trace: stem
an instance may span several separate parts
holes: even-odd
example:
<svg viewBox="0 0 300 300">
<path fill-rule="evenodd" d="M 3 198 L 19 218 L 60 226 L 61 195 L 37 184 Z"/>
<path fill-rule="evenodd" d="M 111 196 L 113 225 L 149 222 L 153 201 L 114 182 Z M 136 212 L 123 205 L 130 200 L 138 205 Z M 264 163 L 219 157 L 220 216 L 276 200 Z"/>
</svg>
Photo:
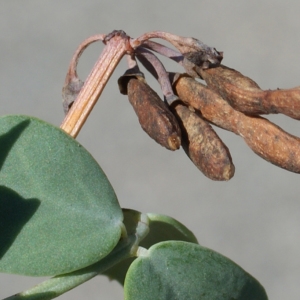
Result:
<svg viewBox="0 0 300 300">
<path fill-rule="evenodd" d="M 79 79 L 77 73 L 77 67 L 78 61 L 80 57 L 83 52 L 90 44 L 100 40 L 104 41 L 105 35 L 103 34 L 98 34 L 87 39 L 80 44 L 73 56 L 69 66 L 64 85 L 62 92 L 63 102 L 63 106 L 65 114 L 67 114 L 71 105 L 73 104 L 79 94 L 81 89 L 84 84 L 84 82 Z"/>
<path fill-rule="evenodd" d="M 219 52 L 214 48 L 208 46 L 199 40 L 194 38 L 177 36 L 166 32 L 157 31 L 153 31 L 144 34 L 138 38 L 130 40 L 131 47 L 135 49 L 140 46 L 147 41 L 152 38 L 160 38 L 166 40 L 179 50 L 184 56 L 188 55 L 187 59 L 192 63 L 199 67 L 203 68 L 207 68 L 211 65 L 219 65 L 223 57 L 223 52 Z"/>
<path fill-rule="evenodd" d="M 180 38 L 177 36 L 166 32 L 158 31 L 151 31 L 153 32 L 148 32 L 140 36 L 139 38 L 133 39 L 130 41 L 132 47 L 135 48 L 141 45 L 146 41 L 152 38 L 160 38 L 165 40 L 169 42 L 175 46 L 176 47 L 173 42 L 175 40 L 173 39 Z"/>
<path fill-rule="evenodd" d="M 138 247 L 136 255 L 138 257 L 146 257 L 150 254 L 149 253 L 148 249 L 144 248 L 140 246 L 141 247 Z"/>
<path fill-rule="evenodd" d="M 88 38 L 81 43 L 74 54 L 71 60 L 70 65 L 66 78 L 66 83 L 70 82 L 69 81 L 68 79 L 71 77 L 78 77 L 77 74 L 77 70 L 76 72 L 78 61 L 83 52 L 90 44 L 100 40 L 103 41 L 106 35 L 104 34 L 98 34 Z"/>
<path fill-rule="evenodd" d="M 141 61 L 141 62 L 158 81 L 161 87 L 164 96 L 166 100 L 169 105 L 173 102 L 178 100 L 179 98 L 174 94 L 171 83 L 170 82 L 168 74 L 162 63 L 160 61 L 153 53 L 148 50 L 141 47 L 140 47 L 136 49 L 137 56 Z"/>
<path fill-rule="evenodd" d="M 60 127 L 68 134 L 75 138 L 84 124 L 90 113 L 97 101 L 118 63 L 127 51 L 126 39 L 122 36 L 116 35 L 109 40 L 108 40 L 106 45 L 80 92 L 76 100 L 69 111 Z"/>
<path fill-rule="evenodd" d="M 182 53 L 188 52 L 192 50 L 197 51 L 204 50 L 208 51 L 207 50 L 212 47 L 209 47 L 200 41 L 194 38 L 178 36 L 167 32 L 157 31 L 153 31 L 144 34 L 138 38 L 134 39 L 131 40 L 131 45 L 134 49 L 135 48 L 141 45 L 148 40 L 152 38 L 160 38 L 165 40 L 172 44 L 175 47 Z"/>
<path fill-rule="evenodd" d="M 136 61 L 135 57 L 129 54 L 126 55 L 126 56 L 128 67 L 128 69 L 133 70 L 137 72 L 140 72 L 139 68 Z"/>
<path fill-rule="evenodd" d="M 151 41 L 148 40 L 143 43 L 143 47 L 147 48 L 156 52 L 164 56 L 173 60 L 181 65 L 184 57 L 183 56 L 181 53 L 168 47 L 158 43 Z"/>
</svg>

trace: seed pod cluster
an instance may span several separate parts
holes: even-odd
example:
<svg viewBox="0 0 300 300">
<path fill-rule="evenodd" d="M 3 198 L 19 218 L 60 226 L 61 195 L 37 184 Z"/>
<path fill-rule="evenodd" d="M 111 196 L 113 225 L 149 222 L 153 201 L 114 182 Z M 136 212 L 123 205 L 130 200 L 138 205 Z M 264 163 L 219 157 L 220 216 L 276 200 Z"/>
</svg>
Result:
<svg viewBox="0 0 300 300">
<path fill-rule="evenodd" d="M 159 144 L 170 150 L 179 149 L 181 145 L 190 159 L 205 176 L 214 180 L 229 180 L 234 174 L 235 169 L 228 149 L 218 136 L 209 123 L 230 131 L 242 137 L 250 148 L 257 154 L 266 160 L 289 171 L 300 173 L 300 139 L 286 132 L 260 115 L 281 113 L 300 121 L 300 87 L 284 90 L 262 90 L 256 82 L 237 71 L 220 64 L 224 54 L 194 38 L 180 37 L 167 32 L 155 31 L 146 33 L 134 40 L 120 30 L 107 35 L 96 35 L 85 40 L 77 49 L 71 61 L 63 89 L 63 104 L 66 116 L 60 127 L 75 138 L 116 66 L 125 54 L 127 58 L 128 70 L 118 80 L 120 92 L 127 95 L 144 131 Z M 106 46 L 85 84 L 78 78 L 76 69 L 79 57 L 87 46 L 101 39 Z M 156 92 L 148 86 L 136 60 L 139 60 L 145 68 L 160 84 L 164 100 L 163 102 Z M 180 64 L 187 74 L 176 75 L 167 72 L 155 52 Z M 172 44 L 176 50 L 156 42 L 148 40 L 153 38 L 162 39 Z M 194 79 L 200 78 L 205 80 L 206 86 Z"/>
<path fill-rule="evenodd" d="M 160 98 L 146 83 L 142 76 L 121 77 L 119 81 L 120 91 L 127 95 L 138 117 L 142 128 L 157 142 L 168 149 L 175 150 L 182 146 L 189 158 L 204 175 L 213 180 L 229 180 L 234 174 L 235 168 L 228 149 L 215 132 L 209 123 L 213 124 L 241 136 L 250 148 L 259 156 L 277 166 L 296 173 L 300 173 L 300 139 L 286 132 L 276 125 L 258 115 L 264 113 L 279 112 L 280 104 L 274 104 L 263 105 L 267 100 L 262 95 L 268 95 L 268 91 L 262 91 L 255 82 L 236 71 L 223 66 L 216 68 L 198 71 L 207 82 L 207 87 L 188 75 L 180 75 L 173 83 L 174 89 L 180 100 L 173 102 L 169 108 Z M 286 109 L 281 111 L 295 118 L 299 111 L 291 109 L 290 104 L 286 104 Z M 294 93 L 296 89 L 288 90 L 288 94 Z M 269 95 L 275 95 L 277 91 L 270 91 Z M 284 91 L 280 90 L 278 92 L 282 96 Z M 293 101 L 298 101 L 295 96 Z"/>
<path fill-rule="evenodd" d="M 273 114 L 282 113 L 292 118 L 300 120 L 300 87 L 286 90 L 263 90 L 251 79 L 243 75 L 239 72 L 223 65 L 220 65 L 219 67 L 207 69 L 198 69 L 200 75 L 206 82 L 208 86 L 224 98 L 233 107 L 237 110 L 249 114 Z"/>
<path fill-rule="evenodd" d="M 127 91 L 128 98 L 138 117 L 141 126 L 146 133 L 158 143 L 169 150 L 178 150 L 181 144 L 181 133 L 179 125 L 175 117 L 164 102 L 160 98 L 156 92 L 149 87 L 143 78 L 136 78 L 132 76 L 126 80 L 127 84 L 126 89 L 120 88 L 121 92 L 123 90 Z M 122 76 L 118 83 L 122 82 Z"/>
<path fill-rule="evenodd" d="M 232 178 L 235 169 L 228 149 L 221 140 L 209 124 L 198 114 L 192 111 L 179 100 L 175 102 L 169 107 L 162 101 L 155 91 L 150 88 L 145 81 L 142 73 L 133 74 L 129 69 L 118 81 L 119 87 L 121 93 L 127 95 L 129 100 L 137 115 L 142 128 L 148 135 L 161 145 L 170 150 L 177 150 L 181 145 L 188 156 L 195 165 L 204 175 L 213 180 L 223 181 Z"/>
<path fill-rule="evenodd" d="M 217 93 L 209 88 L 189 77 L 181 76 L 174 84 L 174 88 L 182 101 L 198 110 L 205 119 L 214 124 L 222 128 L 233 132 L 241 136 L 253 151 L 266 160 L 282 168 L 296 173 L 300 173 L 300 139 L 286 132 L 279 127 L 267 120 L 258 116 L 248 116 L 241 112 L 236 110 L 232 107 Z"/>
</svg>

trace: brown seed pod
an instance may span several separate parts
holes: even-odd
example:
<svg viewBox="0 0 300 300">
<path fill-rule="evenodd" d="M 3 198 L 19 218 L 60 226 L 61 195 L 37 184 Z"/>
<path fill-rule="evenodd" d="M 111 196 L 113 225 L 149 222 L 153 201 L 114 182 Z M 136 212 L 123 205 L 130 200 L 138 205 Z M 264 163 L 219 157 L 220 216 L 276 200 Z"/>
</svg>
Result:
<svg viewBox="0 0 300 300">
<path fill-rule="evenodd" d="M 204 118 L 220 127 L 233 132 L 241 136 L 253 151 L 266 160 L 282 168 L 296 173 L 300 173 L 300 139 L 286 132 L 279 127 L 264 118 L 258 117 L 250 117 L 234 109 L 219 95 L 205 86 L 191 78 L 187 77 L 181 77 L 174 83 L 174 87 L 180 99 L 189 105 L 200 111 Z"/>
<path fill-rule="evenodd" d="M 213 180 L 223 181 L 231 179 L 234 174 L 235 168 L 232 162 L 231 156 L 229 151 L 225 144 L 221 140 L 211 126 L 198 114 L 192 111 L 186 106 L 179 102 L 177 102 L 171 107 L 181 126 L 182 138 L 182 146 L 187 155 L 196 166 L 204 175 Z"/>
<path fill-rule="evenodd" d="M 181 133 L 179 125 L 175 117 L 164 102 L 160 98 L 155 91 L 154 91 L 146 84 L 144 80 L 141 80 L 131 77 L 127 84 L 127 91 L 129 100 L 133 107 L 137 115 L 142 128 L 146 133 L 158 143 L 170 150 L 175 150 L 179 149 L 181 142 Z"/>
<path fill-rule="evenodd" d="M 264 118 L 258 117 L 247 117 L 242 119 L 238 124 L 238 134 L 243 137 L 248 146 L 257 154 L 266 160 L 285 169 L 296 173 L 300 173 L 300 139 L 286 132 L 278 126 Z"/>
<path fill-rule="evenodd" d="M 204 70 L 199 68 L 197 70 L 201 76 L 206 82 L 208 86 L 219 94 L 232 105 L 235 109 L 248 114 L 274 114 L 281 113 L 295 119 L 300 119 L 300 87 L 286 90 L 263 90 L 251 79 L 243 75 L 240 72 L 222 65 L 218 67 Z"/>
</svg>

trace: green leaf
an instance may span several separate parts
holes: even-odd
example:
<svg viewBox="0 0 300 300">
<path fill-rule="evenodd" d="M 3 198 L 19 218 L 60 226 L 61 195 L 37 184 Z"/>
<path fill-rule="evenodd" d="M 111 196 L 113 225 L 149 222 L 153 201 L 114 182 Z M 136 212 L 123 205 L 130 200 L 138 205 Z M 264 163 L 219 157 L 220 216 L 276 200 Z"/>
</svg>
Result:
<svg viewBox="0 0 300 300">
<path fill-rule="evenodd" d="M 143 248 L 148 248 L 157 243 L 164 241 L 172 240 L 185 241 L 194 243 L 199 244 L 195 236 L 188 228 L 178 221 L 173 218 L 164 215 L 151 213 L 147 213 L 147 217 L 149 218 L 149 234 L 144 238 L 140 244 Z"/>
<path fill-rule="evenodd" d="M 129 235 L 133 234 L 138 235 L 135 228 L 138 228 L 138 224 L 141 219 L 148 220 L 149 233 L 140 241 L 139 245 L 145 248 L 149 248 L 153 245 L 162 241 L 175 240 L 192 242 L 193 243 L 197 243 L 197 240 L 193 233 L 182 224 L 174 219 L 170 217 L 163 215 L 151 213 L 145 214 L 134 210 L 128 209 L 123 209 L 124 219 L 124 223 L 126 227 L 128 234 Z M 127 271 L 131 264 L 135 258 L 131 257 L 117 264 L 105 272 L 104 275 L 108 275 L 110 279 L 116 280 L 123 285 Z"/>
<path fill-rule="evenodd" d="M 112 187 L 103 171 L 89 153 L 76 141 L 58 128 L 32 117 L 20 116 L 7 116 L 0 118 L 0 271 L 34 276 L 55 275 L 70 272 L 90 265 L 98 261 L 110 253 L 120 239 L 123 215 Z"/>
<path fill-rule="evenodd" d="M 126 276 L 124 288 L 126 300 L 144 299 L 169 300 L 195 300 L 233 300 L 266 300 L 267 296 L 262 286 L 254 278 L 233 262 L 225 257 L 211 250 L 196 244 L 186 242 L 174 241 L 167 241 L 155 245 L 145 252 L 145 256 L 138 257 L 131 265 Z"/>
</svg>

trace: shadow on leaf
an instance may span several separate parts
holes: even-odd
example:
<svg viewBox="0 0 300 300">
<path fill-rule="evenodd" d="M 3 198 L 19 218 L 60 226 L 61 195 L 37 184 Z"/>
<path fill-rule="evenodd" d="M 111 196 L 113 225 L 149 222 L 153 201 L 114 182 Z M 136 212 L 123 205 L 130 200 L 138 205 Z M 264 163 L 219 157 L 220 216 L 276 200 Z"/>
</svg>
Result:
<svg viewBox="0 0 300 300">
<path fill-rule="evenodd" d="M 3 256 L 13 243 L 25 224 L 27 223 L 37 210 L 40 204 L 40 200 L 36 199 L 26 199 L 22 198 L 19 194 L 12 190 L 4 186 L 0 186 L 0 258 L 4 257 Z"/>
<path fill-rule="evenodd" d="M 29 119 L 19 123 L 6 133 L 0 136 L 0 171 L 6 158 L 10 150 L 14 144 L 28 125 L 30 124 L 30 123 Z"/>
</svg>

